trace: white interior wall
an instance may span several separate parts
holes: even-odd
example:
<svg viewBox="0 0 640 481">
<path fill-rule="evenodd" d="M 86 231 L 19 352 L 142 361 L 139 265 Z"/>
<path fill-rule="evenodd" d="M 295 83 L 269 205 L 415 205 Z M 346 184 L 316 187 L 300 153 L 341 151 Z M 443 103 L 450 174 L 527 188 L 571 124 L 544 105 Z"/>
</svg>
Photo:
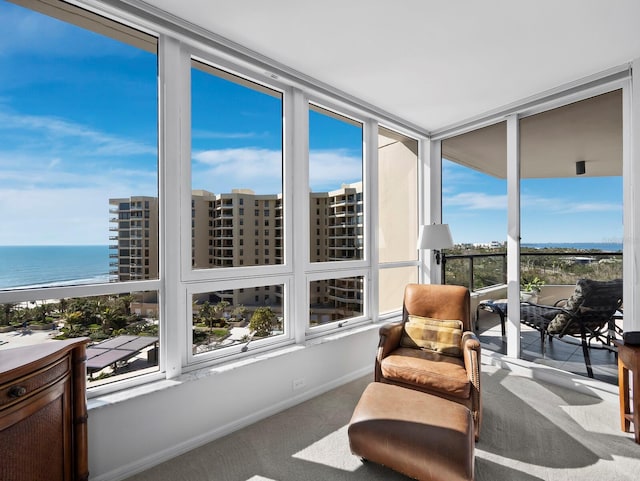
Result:
<svg viewBox="0 0 640 481">
<path fill-rule="evenodd" d="M 92 481 L 117 481 L 149 468 L 171 458 L 359 377 L 370 374 L 373 381 L 374 360 L 378 339 L 378 327 L 372 325 L 335 336 L 327 342 L 309 343 L 305 346 L 295 346 L 223 366 L 207 368 L 182 375 L 178 378 L 139 387 L 121 394 L 115 393 L 89 400 L 88 440 L 90 473 Z M 293 390 L 293 380 L 304 380 L 305 385 L 298 390 Z M 152 389 L 157 389 L 146 394 L 139 394 Z"/>
</svg>

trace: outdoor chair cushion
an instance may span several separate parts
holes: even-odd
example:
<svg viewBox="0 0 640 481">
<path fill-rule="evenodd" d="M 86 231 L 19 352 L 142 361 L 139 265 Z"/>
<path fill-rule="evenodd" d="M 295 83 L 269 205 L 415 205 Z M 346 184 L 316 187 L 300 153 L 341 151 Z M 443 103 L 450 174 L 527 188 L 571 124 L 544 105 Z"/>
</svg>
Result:
<svg viewBox="0 0 640 481">
<path fill-rule="evenodd" d="M 562 307 L 561 311 L 555 313 L 547 328 L 548 334 L 570 334 L 574 331 L 566 332 L 567 327 L 572 319 L 579 315 L 588 323 L 592 313 L 601 325 L 602 316 L 612 316 L 615 312 L 622 293 L 622 280 L 618 279 L 609 281 L 599 281 L 588 279 L 580 279 L 576 284 L 575 290 Z M 575 333 L 579 333 L 577 324 L 574 328 Z M 552 310 L 548 314 L 554 314 Z"/>
</svg>

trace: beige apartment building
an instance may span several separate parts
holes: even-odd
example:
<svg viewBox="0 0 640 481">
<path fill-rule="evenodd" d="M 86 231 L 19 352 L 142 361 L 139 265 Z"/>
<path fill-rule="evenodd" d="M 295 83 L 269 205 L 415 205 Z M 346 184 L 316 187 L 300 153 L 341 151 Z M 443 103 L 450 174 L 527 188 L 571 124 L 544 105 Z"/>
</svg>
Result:
<svg viewBox="0 0 640 481">
<path fill-rule="evenodd" d="M 158 199 L 154 197 L 140 196 L 134 196 L 129 198 L 119 198 L 109 199 L 110 209 L 110 242 L 116 241 L 116 244 L 110 244 L 110 279 L 114 281 L 125 281 L 158 278 Z"/>
<path fill-rule="evenodd" d="M 283 243 L 283 207 L 281 194 L 255 194 L 251 189 L 233 189 L 230 193 L 216 194 L 203 190 L 193 190 L 191 206 L 192 252 L 192 269 L 201 269 L 280 264 L 284 262 Z M 158 278 L 158 201 L 155 197 L 137 197 L 110 199 L 112 241 L 118 242 L 111 245 L 111 279 L 117 281 Z M 335 191 L 310 193 L 310 261 L 317 262 L 363 259 L 363 213 L 362 182 L 346 184 Z M 362 313 L 362 278 L 346 278 L 311 282 L 310 302 L 312 323 L 320 323 Z M 272 306 L 275 312 L 281 312 L 282 290 L 280 286 L 264 286 L 248 289 L 231 290 L 205 294 L 197 301 L 215 303 L 226 300 L 232 306 L 243 305 L 248 307 L 262 305 Z"/>
</svg>

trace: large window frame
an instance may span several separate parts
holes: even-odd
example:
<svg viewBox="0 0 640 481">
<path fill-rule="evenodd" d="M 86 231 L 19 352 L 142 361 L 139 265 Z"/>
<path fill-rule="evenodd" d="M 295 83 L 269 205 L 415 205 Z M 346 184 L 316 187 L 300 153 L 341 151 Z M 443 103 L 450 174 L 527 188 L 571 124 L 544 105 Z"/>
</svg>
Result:
<svg viewBox="0 0 640 481">
<path fill-rule="evenodd" d="M 623 320 L 624 328 L 634 323 L 635 306 L 632 295 L 635 284 L 630 275 L 635 249 L 629 239 L 635 238 L 631 193 L 634 184 L 631 179 L 632 163 L 630 130 L 631 118 L 629 98 L 633 80 L 627 71 L 608 71 L 583 80 L 582 84 L 559 88 L 554 91 L 545 93 L 521 105 L 515 105 L 507 111 L 498 113 L 461 126 L 434 133 L 431 140 L 439 154 L 441 143 L 448 138 L 506 121 L 507 173 L 507 286 L 508 305 L 519 305 L 521 272 L 520 259 L 521 214 L 520 201 L 521 191 L 520 120 L 617 90 L 622 91 L 622 135 L 623 231 L 623 259 L 624 299 L 631 299 L 630 305 L 625 305 L 625 313 L 630 312 Z M 507 357 L 518 359 L 521 353 L 520 330 L 520 309 L 510 309 L 507 318 Z"/>
<path fill-rule="evenodd" d="M 110 5 L 80 0 L 73 3 L 123 24 L 153 35 L 158 39 L 159 156 L 158 160 L 159 244 L 159 279 L 55 288 L 0 291 L 0 302 L 21 302 L 53 298 L 80 297 L 154 290 L 158 292 L 161 340 L 159 352 L 159 371 L 89 389 L 88 396 L 92 397 L 162 379 L 172 379 L 193 370 L 251 358 L 258 352 L 269 352 L 295 344 L 304 348 L 307 342 L 330 341 L 336 332 L 347 334 L 354 327 L 371 325 L 373 329 L 378 318 L 375 300 L 378 272 L 374 198 L 376 194 L 378 124 L 383 121 L 385 127 L 417 139 L 422 147 L 426 134 L 381 111 L 331 90 L 273 66 L 265 65 L 264 59 L 253 57 L 244 51 L 232 49 L 221 41 L 166 22 L 163 18 L 137 7 L 125 11 Z M 282 264 L 263 266 L 242 266 L 219 269 L 191 269 L 191 167 L 190 72 L 192 58 L 281 93 L 283 100 L 283 217 L 284 247 Z M 309 160 L 308 115 L 310 103 L 361 123 L 363 131 L 363 257 L 357 260 L 311 263 L 309 257 L 309 207 L 308 182 Z M 191 298 L 196 293 L 267 286 L 283 285 L 283 311 L 286 323 L 284 334 L 254 342 L 245 350 L 237 346 L 232 349 L 193 355 L 190 338 L 192 319 Z M 338 279 L 347 277 L 361 277 L 363 286 L 362 315 L 309 329 L 309 285 L 316 280 Z M 37 4 L 47 15 L 69 6 L 62 2 L 44 0 Z M 418 260 L 401 263 L 420 269 Z M 30 9 L 33 2 L 25 2 Z"/>
<path fill-rule="evenodd" d="M 129 45 L 156 55 L 158 65 L 161 60 L 160 51 L 160 34 L 152 26 L 111 15 L 87 6 L 78 6 L 59 1 L 45 0 L 39 1 L 11 0 L 21 7 Z M 0 303 L 22 303 L 52 299 L 64 299 L 119 295 L 141 292 L 156 292 L 158 300 L 159 331 L 160 343 L 164 343 L 164 333 L 165 319 L 163 305 L 164 291 L 161 271 L 159 266 L 158 278 L 72 285 L 54 285 L 50 287 L 23 287 L 0 290 Z M 142 383 L 165 378 L 164 358 L 160 355 L 155 372 L 117 378 L 109 384 L 89 384 L 90 392 L 92 396 L 119 389 L 125 389 Z M 161 176 L 161 156 L 158 151 L 156 167 L 157 177 L 157 190 L 158 200 L 162 197 Z M 160 116 L 154 112 L 157 117 L 157 137 L 160 142 Z M 161 222 L 162 215 L 159 211 L 157 222 Z M 158 241 L 161 245 L 161 234 Z M 109 220 L 105 214 L 105 222 Z M 159 69 L 155 76 L 159 76 Z M 105 210 L 110 206 L 105 205 Z"/>
</svg>

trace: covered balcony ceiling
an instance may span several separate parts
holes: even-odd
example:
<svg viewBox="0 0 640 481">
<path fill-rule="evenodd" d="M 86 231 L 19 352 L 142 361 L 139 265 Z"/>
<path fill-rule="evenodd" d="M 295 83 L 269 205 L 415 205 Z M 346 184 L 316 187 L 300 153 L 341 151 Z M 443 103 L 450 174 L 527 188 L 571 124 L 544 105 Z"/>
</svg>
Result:
<svg viewBox="0 0 640 481">
<path fill-rule="evenodd" d="M 522 178 L 559 178 L 576 176 L 576 162 L 585 161 L 585 176 L 622 176 L 622 91 L 614 91 L 521 119 L 520 124 L 520 157 Z M 442 155 L 446 158 L 499 178 L 506 178 L 507 164 L 506 121 L 444 140 L 442 144 Z"/>
</svg>

